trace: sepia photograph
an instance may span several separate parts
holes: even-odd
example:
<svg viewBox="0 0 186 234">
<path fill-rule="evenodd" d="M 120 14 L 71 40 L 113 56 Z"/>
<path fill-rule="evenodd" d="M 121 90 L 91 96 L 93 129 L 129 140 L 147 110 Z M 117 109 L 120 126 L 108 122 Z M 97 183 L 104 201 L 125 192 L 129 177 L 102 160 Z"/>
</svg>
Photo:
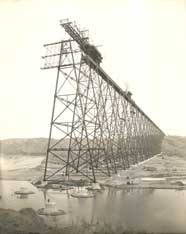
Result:
<svg viewBox="0 0 186 234">
<path fill-rule="evenodd" d="M 186 93 L 186 0 L 36 0 L 0 0 L 0 114 L 0 234 L 186 234 L 186 111 L 185 107 Z"/>
</svg>

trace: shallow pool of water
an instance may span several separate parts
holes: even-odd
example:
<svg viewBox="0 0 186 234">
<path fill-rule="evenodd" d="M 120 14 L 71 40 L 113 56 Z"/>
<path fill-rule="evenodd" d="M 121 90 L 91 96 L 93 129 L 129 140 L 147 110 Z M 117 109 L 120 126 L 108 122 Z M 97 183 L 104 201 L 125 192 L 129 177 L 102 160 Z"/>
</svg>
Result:
<svg viewBox="0 0 186 234">
<path fill-rule="evenodd" d="M 0 207 L 18 210 L 27 207 L 31 207 L 36 210 L 44 207 L 45 196 L 51 200 L 56 202 L 58 209 L 63 209 L 66 213 L 66 215 L 55 217 L 44 218 L 51 224 L 59 226 L 68 225 L 72 223 L 80 223 L 83 221 L 90 223 L 102 222 L 116 226 L 121 226 L 125 229 L 130 229 L 139 231 L 144 230 L 150 232 L 186 232 L 186 191 L 182 190 L 170 190 L 138 189 L 126 189 L 122 190 L 110 189 L 106 189 L 100 193 L 99 191 L 94 198 L 83 199 L 79 197 L 79 199 L 71 197 L 71 190 L 61 192 L 49 190 L 46 194 L 29 183 L 25 181 L 1 181 L 0 182 L 0 193 L 3 197 L 0 201 Z M 25 199 L 21 199 L 14 194 L 15 191 L 20 189 L 20 187 L 26 187 L 36 193 Z"/>
</svg>

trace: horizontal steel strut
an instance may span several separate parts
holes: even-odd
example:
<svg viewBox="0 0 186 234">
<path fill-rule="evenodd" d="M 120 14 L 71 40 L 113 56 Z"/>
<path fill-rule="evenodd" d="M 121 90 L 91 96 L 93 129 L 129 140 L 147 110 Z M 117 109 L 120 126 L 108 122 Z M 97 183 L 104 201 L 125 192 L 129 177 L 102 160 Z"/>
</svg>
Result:
<svg viewBox="0 0 186 234">
<path fill-rule="evenodd" d="M 102 59 L 101 54 L 94 45 L 89 44 L 89 39 L 76 25 L 68 21 L 61 21 L 61 25 L 69 35 L 70 39 L 44 45 L 47 51 L 46 55 L 43 58 L 45 62 L 43 69 L 57 68 L 57 75 L 49 137 L 45 167 L 44 176 L 44 180 L 59 181 L 72 178 L 78 179 L 85 178 L 95 182 L 97 178 L 104 176 L 110 176 L 120 170 L 128 168 L 132 165 L 145 160 L 161 152 L 161 145 L 164 135 L 160 128 L 139 108 L 131 97 L 130 93 L 124 92 L 106 73 L 100 66 Z"/>
</svg>

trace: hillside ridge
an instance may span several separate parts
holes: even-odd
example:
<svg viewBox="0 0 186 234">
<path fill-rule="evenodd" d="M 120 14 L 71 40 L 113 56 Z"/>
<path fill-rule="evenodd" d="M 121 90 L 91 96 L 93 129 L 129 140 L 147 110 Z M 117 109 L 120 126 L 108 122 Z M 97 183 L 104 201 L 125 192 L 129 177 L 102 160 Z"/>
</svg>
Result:
<svg viewBox="0 0 186 234">
<path fill-rule="evenodd" d="M 1 154 L 8 155 L 31 155 L 35 156 L 40 155 L 45 155 L 47 150 L 48 138 L 40 137 L 42 138 L 16 138 L 1 140 L 0 143 L 0 150 Z M 162 151 L 166 154 L 170 156 L 176 155 L 180 157 L 186 157 L 186 137 L 178 136 L 165 136 L 162 146 Z M 52 139 L 52 144 L 56 142 L 58 140 Z M 66 139 L 64 143 L 65 144 L 66 143 Z"/>
</svg>

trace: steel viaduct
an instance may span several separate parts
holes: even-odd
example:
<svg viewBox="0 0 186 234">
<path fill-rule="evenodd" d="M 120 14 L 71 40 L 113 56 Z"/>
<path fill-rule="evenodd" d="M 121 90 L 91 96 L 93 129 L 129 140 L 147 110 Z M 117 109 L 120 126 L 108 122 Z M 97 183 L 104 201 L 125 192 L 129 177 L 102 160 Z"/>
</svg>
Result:
<svg viewBox="0 0 186 234">
<path fill-rule="evenodd" d="M 120 170 L 124 170 L 161 152 L 161 145 L 164 135 L 160 128 L 148 117 L 134 101 L 130 92 L 124 91 L 117 85 L 101 67 L 102 58 L 101 54 L 95 46 L 89 43 L 88 31 L 83 31 L 79 29 L 75 23 L 68 20 L 64 20 L 59 22 L 68 35 L 68 39 L 57 42 L 43 45 L 46 49 L 46 55 L 42 57 L 45 61 L 43 69 L 57 68 L 57 75 L 52 114 L 45 166 L 44 177 L 44 181 L 60 181 L 66 178 L 87 179 L 93 182 L 102 177 L 109 176 L 116 173 Z"/>
</svg>

